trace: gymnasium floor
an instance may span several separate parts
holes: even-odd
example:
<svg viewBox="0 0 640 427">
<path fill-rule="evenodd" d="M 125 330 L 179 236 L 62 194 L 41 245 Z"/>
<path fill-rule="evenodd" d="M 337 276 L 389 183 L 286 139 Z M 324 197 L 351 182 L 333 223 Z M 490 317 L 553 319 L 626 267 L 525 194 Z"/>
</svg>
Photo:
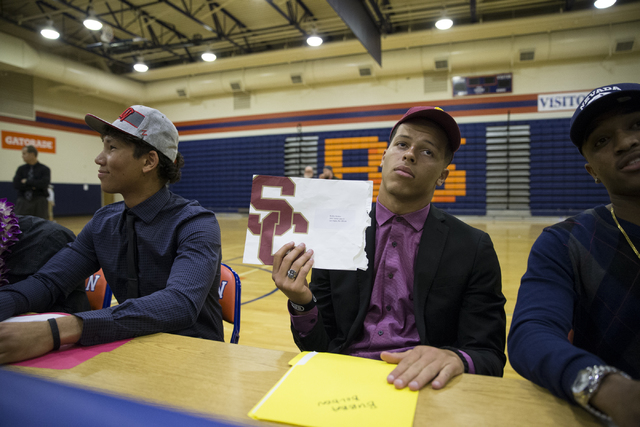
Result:
<svg viewBox="0 0 640 427">
<path fill-rule="evenodd" d="M 242 260 L 248 215 L 236 214 L 217 214 L 222 233 L 223 262 L 231 267 L 239 274 L 242 284 L 242 308 L 240 338 L 239 343 L 242 345 L 297 352 L 289 327 L 289 318 L 284 295 L 276 289 L 272 281 L 270 268 L 243 264 Z M 560 217 L 470 217 L 458 216 L 465 222 L 488 233 L 492 239 L 502 268 L 503 292 L 506 297 L 507 331 L 510 325 L 521 277 L 524 273 L 530 248 L 544 227 L 565 219 Z M 78 234 L 91 217 L 61 217 L 56 221 Z M 505 377 L 520 378 L 507 362 L 505 369 Z M 231 331 L 231 326 L 225 323 L 225 336 L 228 340 Z"/>
</svg>

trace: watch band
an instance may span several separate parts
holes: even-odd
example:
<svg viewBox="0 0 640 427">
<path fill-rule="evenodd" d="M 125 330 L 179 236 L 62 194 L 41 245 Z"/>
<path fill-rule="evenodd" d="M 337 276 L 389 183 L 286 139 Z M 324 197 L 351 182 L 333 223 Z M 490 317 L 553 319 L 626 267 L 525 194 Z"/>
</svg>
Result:
<svg viewBox="0 0 640 427">
<path fill-rule="evenodd" d="M 302 305 L 294 303 L 290 300 L 289 299 L 289 303 L 293 309 L 299 312 L 307 312 L 314 308 L 316 305 L 317 301 L 314 295 L 312 295 L 312 298 L 310 302 L 306 304 Z"/>
<path fill-rule="evenodd" d="M 617 373 L 628 379 L 632 379 L 629 375 L 612 366 L 604 365 L 595 365 L 587 368 L 580 371 L 577 376 L 572 389 L 574 396 L 576 402 L 593 415 L 602 420 L 608 422 L 612 421 L 611 417 L 592 406 L 589 402 L 591 398 L 597 391 L 604 378 L 609 375 Z M 577 389 L 577 383 L 584 382 L 582 389 Z"/>
<path fill-rule="evenodd" d="M 59 331 L 59 329 L 56 321 L 55 318 L 51 318 L 46 320 L 48 321 L 52 334 L 53 340 L 53 349 L 54 351 L 59 350 L 61 343 Z"/>
<path fill-rule="evenodd" d="M 461 351 L 457 349 L 453 349 L 454 353 L 456 353 L 462 362 L 464 367 L 464 373 L 469 373 L 469 364 L 467 360 L 461 352 Z"/>
</svg>

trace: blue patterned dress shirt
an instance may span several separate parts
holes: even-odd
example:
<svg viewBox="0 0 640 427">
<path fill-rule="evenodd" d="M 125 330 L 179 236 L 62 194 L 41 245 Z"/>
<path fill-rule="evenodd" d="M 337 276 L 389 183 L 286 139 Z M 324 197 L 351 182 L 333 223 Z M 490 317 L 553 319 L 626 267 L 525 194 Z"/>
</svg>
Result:
<svg viewBox="0 0 640 427">
<path fill-rule="evenodd" d="M 137 217 L 135 225 L 137 235 L 139 298 L 127 300 L 127 235 L 125 206 L 123 201 L 100 208 L 74 241 L 60 251 L 40 270 L 26 280 L 0 288 L 0 320 L 29 311 L 45 312 L 61 294 L 68 295 L 77 283 L 101 268 L 119 304 L 106 309 L 76 313 L 84 322 L 80 345 L 92 345 L 161 332 L 223 341 L 223 332 L 221 310 L 216 294 L 220 277 L 221 249 L 220 229 L 214 213 L 200 206 L 198 202 L 187 200 L 165 188 L 129 210 Z"/>
</svg>

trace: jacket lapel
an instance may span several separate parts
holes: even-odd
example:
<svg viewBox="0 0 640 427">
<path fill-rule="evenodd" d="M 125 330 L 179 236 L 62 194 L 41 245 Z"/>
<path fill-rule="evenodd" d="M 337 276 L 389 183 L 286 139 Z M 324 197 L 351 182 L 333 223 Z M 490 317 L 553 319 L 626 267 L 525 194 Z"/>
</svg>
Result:
<svg viewBox="0 0 640 427">
<path fill-rule="evenodd" d="M 424 226 L 414 267 L 414 287 L 413 291 L 414 299 L 414 309 L 416 322 L 419 335 L 422 343 L 428 343 L 426 331 L 426 326 L 424 320 L 427 297 L 431 287 L 438 268 L 442 253 L 447 239 L 449 228 L 444 222 L 445 218 L 441 211 L 432 205 Z"/>
</svg>

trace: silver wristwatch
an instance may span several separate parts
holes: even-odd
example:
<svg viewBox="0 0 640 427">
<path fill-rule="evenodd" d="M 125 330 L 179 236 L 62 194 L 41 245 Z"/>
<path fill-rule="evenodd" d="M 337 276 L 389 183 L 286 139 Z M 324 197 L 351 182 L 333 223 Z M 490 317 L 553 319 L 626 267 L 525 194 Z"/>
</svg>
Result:
<svg viewBox="0 0 640 427">
<path fill-rule="evenodd" d="M 611 422 L 611 417 L 596 409 L 588 403 L 598 389 L 603 379 L 609 374 L 618 373 L 626 378 L 631 379 L 628 375 L 614 367 L 605 365 L 597 365 L 580 370 L 571 388 L 576 402 L 592 414 L 604 421 Z"/>
</svg>

